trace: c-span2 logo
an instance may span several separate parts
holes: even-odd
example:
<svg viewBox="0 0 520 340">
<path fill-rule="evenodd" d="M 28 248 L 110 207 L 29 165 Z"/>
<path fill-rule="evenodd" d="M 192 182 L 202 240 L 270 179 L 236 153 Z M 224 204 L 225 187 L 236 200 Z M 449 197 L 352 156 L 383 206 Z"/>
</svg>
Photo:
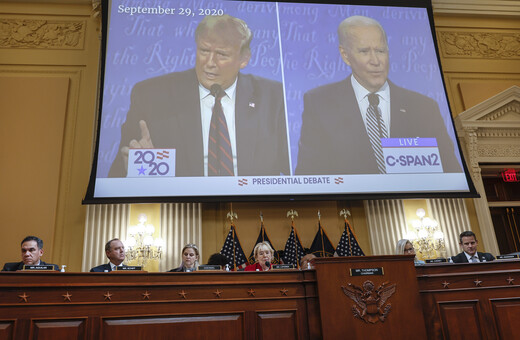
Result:
<svg viewBox="0 0 520 340">
<path fill-rule="evenodd" d="M 381 138 L 385 163 L 387 173 L 436 173 L 443 172 L 441 160 L 436 138 Z"/>
</svg>

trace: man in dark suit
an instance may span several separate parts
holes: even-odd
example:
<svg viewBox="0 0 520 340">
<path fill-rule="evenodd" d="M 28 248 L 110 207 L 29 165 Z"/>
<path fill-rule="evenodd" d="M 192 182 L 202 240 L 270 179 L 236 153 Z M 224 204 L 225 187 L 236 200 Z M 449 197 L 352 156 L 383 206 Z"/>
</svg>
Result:
<svg viewBox="0 0 520 340">
<path fill-rule="evenodd" d="M 28 236 L 22 240 L 21 245 L 21 250 L 22 262 L 5 263 L 2 271 L 15 271 L 24 269 L 24 265 L 31 266 L 35 265 L 37 266 L 52 265 L 56 271 L 60 271 L 57 265 L 48 263 L 41 261 L 41 257 L 43 254 L 43 241 L 39 238 L 35 236 Z"/>
<path fill-rule="evenodd" d="M 459 240 L 461 248 L 463 249 L 463 252 L 451 257 L 450 262 L 458 263 L 481 262 L 491 261 L 495 260 L 494 256 L 489 253 L 485 253 L 477 252 L 478 242 L 475 235 L 472 231 L 465 231 L 460 234 Z"/>
<path fill-rule="evenodd" d="M 107 242 L 105 246 L 105 251 L 106 255 L 109 260 L 109 263 L 100 265 L 92 268 L 89 272 L 110 272 L 116 269 L 116 267 L 121 266 L 125 258 L 125 251 L 123 243 L 119 239 L 115 238 Z"/>
<path fill-rule="evenodd" d="M 125 177 L 127 170 L 129 148 L 167 148 L 176 149 L 175 176 L 212 176 L 210 146 L 212 110 L 216 102 L 220 100 L 229 136 L 230 150 L 226 155 L 232 161 L 228 175 L 243 176 L 289 174 L 289 158 L 282 83 L 238 72 L 248 65 L 251 56 L 250 45 L 252 34 L 244 21 L 227 15 L 205 17 L 198 26 L 195 35 L 197 47 L 195 68 L 182 72 L 176 72 L 137 83 L 132 90 L 131 106 L 121 130 L 121 150 L 111 167 L 109 177 Z M 217 99 L 219 93 L 223 94 L 222 99 Z"/>
<path fill-rule="evenodd" d="M 389 54 L 386 33 L 376 20 L 361 16 L 354 16 L 346 19 L 339 25 L 338 32 L 340 44 L 339 49 L 343 61 L 351 67 L 353 73 L 343 81 L 322 86 L 307 92 L 304 97 L 304 108 L 296 174 L 301 175 L 336 174 L 369 174 L 386 173 L 386 169 L 381 170 L 378 164 L 375 147 L 371 141 L 369 134 L 370 127 L 368 109 L 373 104 L 379 113 L 378 118 L 379 138 L 391 138 L 436 137 L 444 172 L 461 172 L 461 167 L 454 153 L 453 143 L 448 134 L 437 103 L 432 99 L 418 93 L 399 87 L 388 80 L 389 62 Z M 376 139 L 379 145 L 381 149 L 380 139 Z M 369 99 L 374 98 L 375 105 Z"/>
</svg>

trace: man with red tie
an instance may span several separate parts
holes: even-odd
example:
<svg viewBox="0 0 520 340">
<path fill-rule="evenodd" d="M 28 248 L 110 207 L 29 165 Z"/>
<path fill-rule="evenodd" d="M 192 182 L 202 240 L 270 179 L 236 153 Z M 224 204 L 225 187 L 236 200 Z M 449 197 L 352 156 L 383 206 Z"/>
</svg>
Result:
<svg viewBox="0 0 520 340">
<path fill-rule="evenodd" d="M 218 175 L 245 176 L 289 174 L 289 155 L 282 85 L 278 82 L 248 74 L 243 74 L 239 71 L 247 66 L 251 57 L 250 45 L 252 34 L 246 23 L 240 19 L 228 15 L 204 17 L 195 31 L 196 51 L 195 69 L 172 73 L 142 81 L 134 86 L 131 97 L 131 106 L 121 130 L 120 151 L 111 168 L 109 177 L 125 177 L 129 148 L 167 148 L 176 149 L 176 176 L 207 176 Z"/>
</svg>

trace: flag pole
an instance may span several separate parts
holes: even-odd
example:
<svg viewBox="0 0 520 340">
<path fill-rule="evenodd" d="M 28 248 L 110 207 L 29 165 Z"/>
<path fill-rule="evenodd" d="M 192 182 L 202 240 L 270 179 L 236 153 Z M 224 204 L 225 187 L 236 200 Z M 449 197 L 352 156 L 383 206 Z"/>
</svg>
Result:
<svg viewBox="0 0 520 340">
<path fill-rule="evenodd" d="M 232 211 L 232 204 L 231 202 L 230 212 L 227 213 L 227 218 L 229 218 L 231 222 L 232 233 L 233 245 L 233 265 L 236 271 L 237 266 L 236 265 L 236 255 L 235 232 L 234 219 L 238 219 L 238 218 L 237 214 Z"/>
<path fill-rule="evenodd" d="M 347 231 L 348 239 L 349 254 L 352 254 L 351 237 L 350 238 L 351 232 L 348 232 L 351 230 L 349 221 L 348 220 L 347 216 L 351 216 L 350 210 L 346 209 L 342 209 L 340 212 L 340 216 L 344 216 L 345 224 L 345 230 Z M 348 231 L 347 229 L 348 227 Z"/>
<path fill-rule="evenodd" d="M 298 217 L 298 213 L 296 210 L 292 209 L 291 210 L 287 212 L 287 217 L 290 217 L 291 219 L 291 231 L 294 232 L 295 237 L 295 241 L 296 241 L 297 234 L 296 233 L 294 229 L 294 218 L 297 217 Z M 296 258 L 298 259 L 298 247 L 295 242 L 295 248 Z M 297 261 L 297 269 L 300 269 L 300 266 L 299 261 Z"/>
<path fill-rule="evenodd" d="M 262 235 L 262 242 L 264 242 L 265 241 L 264 236 L 263 229 L 264 231 L 264 226 L 263 215 L 261 211 L 260 210 L 260 214 L 261 228 L 260 232 Z"/>
<path fill-rule="evenodd" d="M 321 247 L 322 245 L 321 252 L 321 257 L 325 257 L 324 243 L 323 238 L 323 232 L 321 224 L 321 214 L 319 209 L 318 212 L 318 217 L 319 229 L 321 241 Z"/>
</svg>

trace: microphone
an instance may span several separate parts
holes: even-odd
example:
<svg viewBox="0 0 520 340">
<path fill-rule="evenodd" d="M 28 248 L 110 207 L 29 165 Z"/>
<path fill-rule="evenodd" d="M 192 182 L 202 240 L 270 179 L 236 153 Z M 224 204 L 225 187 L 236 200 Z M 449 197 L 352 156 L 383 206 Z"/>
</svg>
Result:
<svg viewBox="0 0 520 340">
<path fill-rule="evenodd" d="M 265 264 L 266 267 L 269 268 L 270 268 L 270 264 L 271 265 L 269 261 L 266 261 Z"/>
<path fill-rule="evenodd" d="M 221 86 L 219 84 L 215 83 L 216 84 L 211 85 L 210 90 L 210 94 L 214 96 L 215 97 L 219 96 L 218 95 L 222 90 Z"/>
</svg>

